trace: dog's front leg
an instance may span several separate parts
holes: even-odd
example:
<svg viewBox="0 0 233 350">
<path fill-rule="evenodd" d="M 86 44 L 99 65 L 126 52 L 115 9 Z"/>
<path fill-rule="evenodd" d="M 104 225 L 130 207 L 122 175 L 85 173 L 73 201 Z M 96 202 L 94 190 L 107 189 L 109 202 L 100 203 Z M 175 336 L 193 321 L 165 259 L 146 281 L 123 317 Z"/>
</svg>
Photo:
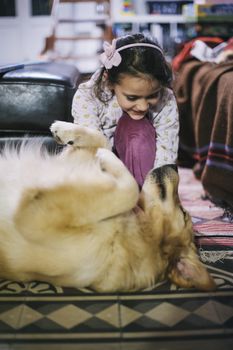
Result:
<svg viewBox="0 0 233 350">
<path fill-rule="evenodd" d="M 56 141 L 61 144 L 66 145 L 70 145 L 74 148 L 99 149 L 97 148 L 110 148 L 109 144 L 106 138 L 103 133 L 97 130 L 71 123 L 59 121 L 55 121 L 51 126 L 50 129 Z"/>
<path fill-rule="evenodd" d="M 101 148 L 97 150 L 96 156 L 100 163 L 101 170 L 112 179 L 114 183 L 114 187 L 109 195 L 112 197 L 112 207 L 118 208 L 119 212 L 123 212 L 132 209 L 137 203 L 139 195 L 139 191 L 138 186 L 134 178 L 128 170 L 120 159 L 112 152 L 106 149 L 101 149 Z"/>
</svg>

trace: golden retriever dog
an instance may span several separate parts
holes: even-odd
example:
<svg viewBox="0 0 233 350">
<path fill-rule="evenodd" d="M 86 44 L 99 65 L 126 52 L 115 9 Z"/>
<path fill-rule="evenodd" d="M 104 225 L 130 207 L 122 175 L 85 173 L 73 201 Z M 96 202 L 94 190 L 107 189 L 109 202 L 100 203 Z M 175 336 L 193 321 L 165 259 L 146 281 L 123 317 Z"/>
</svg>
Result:
<svg viewBox="0 0 233 350">
<path fill-rule="evenodd" d="M 53 154 L 41 150 L 41 145 L 25 144 L 18 150 L 7 146 L 0 156 L 0 277 L 24 282 L 34 280 L 39 280 L 62 286 L 67 286 L 79 288 L 88 287 L 99 292 L 112 292 L 137 290 L 149 287 L 160 281 L 167 279 L 182 287 L 194 287 L 204 290 L 214 290 L 215 283 L 199 259 L 193 240 L 192 222 L 189 215 L 181 206 L 178 195 L 178 174 L 174 166 L 164 166 L 150 172 L 140 193 L 135 180 L 123 164 L 108 148 L 106 139 L 100 132 L 70 123 L 57 121 L 50 128 L 57 142 L 67 145 L 61 153 Z"/>
</svg>

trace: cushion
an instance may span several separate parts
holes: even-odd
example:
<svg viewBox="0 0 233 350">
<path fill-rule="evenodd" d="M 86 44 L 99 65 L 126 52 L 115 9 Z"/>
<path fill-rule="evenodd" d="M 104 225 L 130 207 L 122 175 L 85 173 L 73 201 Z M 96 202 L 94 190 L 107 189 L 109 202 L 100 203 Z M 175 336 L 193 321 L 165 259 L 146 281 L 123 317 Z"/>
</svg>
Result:
<svg viewBox="0 0 233 350">
<path fill-rule="evenodd" d="M 79 71 L 76 66 L 62 62 L 36 62 L 31 64 L 0 67 L 0 143 L 4 143 L 5 141 L 10 139 L 15 141 L 24 137 L 40 136 L 45 138 L 48 142 L 51 137 L 49 127 L 55 120 L 72 121 L 71 110 L 72 98 L 81 80 Z"/>
</svg>

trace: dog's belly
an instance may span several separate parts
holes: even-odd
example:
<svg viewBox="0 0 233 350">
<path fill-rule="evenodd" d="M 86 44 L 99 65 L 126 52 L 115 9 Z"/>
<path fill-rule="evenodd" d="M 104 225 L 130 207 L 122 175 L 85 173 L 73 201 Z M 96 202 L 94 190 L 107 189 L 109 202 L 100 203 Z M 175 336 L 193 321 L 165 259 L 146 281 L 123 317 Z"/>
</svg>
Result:
<svg viewBox="0 0 233 350">
<path fill-rule="evenodd" d="M 44 236 L 45 240 L 36 241 L 33 236 L 37 234 L 35 226 L 35 232 L 31 232 L 31 237 L 26 238 L 17 231 L 12 223 L 0 228 L 0 255 L 1 277 L 24 281 L 29 281 L 34 279 L 38 279 L 61 285 L 82 287 L 91 285 L 102 276 L 104 276 L 104 270 L 106 267 L 106 262 L 112 259 L 112 252 L 111 248 L 116 233 L 121 227 L 121 220 L 117 219 L 109 222 L 107 220 L 84 229 L 75 229 L 68 231 L 63 234 L 59 233 L 48 236 Z"/>
<path fill-rule="evenodd" d="M 81 288 L 90 286 L 99 291 L 113 291 L 143 288 L 153 284 L 155 279 L 155 266 L 151 264 L 148 255 L 148 251 L 140 237 L 140 229 L 138 221 L 133 212 L 123 216 L 116 217 L 94 224 L 83 230 L 74 229 L 63 234 L 50 235 L 42 241 L 34 241 L 32 231 L 32 237 L 24 238 L 20 233 L 12 229 L 5 232 L 5 242 L 4 240 L 4 233 L 0 229 L 0 241 L 5 243 L 0 247 L 0 256 L 4 257 L 2 273 L 2 277 L 23 281 L 40 280 L 49 282 L 57 285 Z M 126 234 L 132 232 L 129 238 Z M 136 270 L 133 266 L 137 266 Z"/>
</svg>

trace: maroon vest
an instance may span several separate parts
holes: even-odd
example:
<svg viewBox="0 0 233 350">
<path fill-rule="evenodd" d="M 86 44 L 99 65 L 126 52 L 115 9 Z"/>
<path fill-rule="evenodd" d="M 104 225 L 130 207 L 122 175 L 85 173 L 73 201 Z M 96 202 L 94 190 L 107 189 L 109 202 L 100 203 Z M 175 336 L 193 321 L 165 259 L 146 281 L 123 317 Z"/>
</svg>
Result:
<svg viewBox="0 0 233 350">
<path fill-rule="evenodd" d="M 155 129 L 147 117 L 142 118 L 144 119 L 136 120 L 132 119 L 125 111 L 119 120 L 115 131 L 114 138 L 114 149 L 117 155 L 122 161 L 126 166 L 135 178 L 140 188 L 143 184 L 146 176 L 149 170 L 153 169 L 156 153 L 156 134 Z"/>
</svg>

